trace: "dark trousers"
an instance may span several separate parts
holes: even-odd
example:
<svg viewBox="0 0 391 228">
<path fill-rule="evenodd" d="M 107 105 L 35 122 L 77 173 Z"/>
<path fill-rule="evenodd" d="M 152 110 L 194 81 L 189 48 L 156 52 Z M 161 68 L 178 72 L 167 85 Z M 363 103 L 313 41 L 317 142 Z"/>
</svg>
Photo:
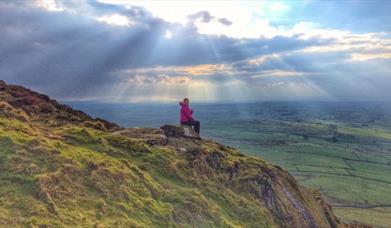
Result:
<svg viewBox="0 0 391 228">
<path fill-rule="evenodd" d="M 193 126 L 194 126 L 194 129 L 199 135 L 200 131 L 200 122 L 193 119 L 189 120 L 185 122 L 181 122 L 182 125 Z"/>
</svg>

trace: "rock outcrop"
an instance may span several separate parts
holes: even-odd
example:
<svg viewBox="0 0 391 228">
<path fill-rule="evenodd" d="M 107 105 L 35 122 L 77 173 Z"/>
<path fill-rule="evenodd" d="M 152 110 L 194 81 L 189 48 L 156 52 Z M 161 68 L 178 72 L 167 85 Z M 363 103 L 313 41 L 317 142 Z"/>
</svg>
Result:
<svg viewBox="0 0 391 228">
<path fill-rule="evenodd" d="M 0 226 L 13 227 L 27 226 L 32 227 L 73 227 L 77 226 L 94 227 L 287 227 L 317 227 L 322 228 L 343 226 L 317 191 L 311 191 L 300 185 L 289 173 L 258 158 L 245 155 L 237 150 L 210 140 L 202 139 L 192 130 L 186 127 L 165 125 L 158 129 L 145 128 L 133 129 L 124 129 L 108 121 L 92 118 L 82 112 L 60 104 L 46 96 L 21 87 L 8 85 L 0 80 Z"/>
<path fill-rule="evenodd" d="M 188 126 L 183 126 L 185 125 L 180 126 L 168 125 L 164 125 L 160 127 L 164 132 L 164 134 L 168 137 L 190 138 L 197 139 L 201 139 L 199 135 L 194 131 L 192 127 Z"/>
</svg>

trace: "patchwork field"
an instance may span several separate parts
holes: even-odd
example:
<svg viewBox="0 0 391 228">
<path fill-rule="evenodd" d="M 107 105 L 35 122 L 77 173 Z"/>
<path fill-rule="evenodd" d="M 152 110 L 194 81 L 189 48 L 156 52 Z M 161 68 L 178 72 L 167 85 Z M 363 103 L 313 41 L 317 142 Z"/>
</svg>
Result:
<svg viewBox="0 0 391 228">
<path fill-rule="evenodd" d="M 306 186 L 319 189 L 324 194 L 338 216 L 345 221 L 354 222 L 363 222 L 380 227 L 391 227 L 391 131 L 375 126 L 354 127 L 345 123 L 318 123 L 290 121 L 264 120 L 251 122 L 246 121 L 224 127 L 216 128 L 210 134 L 227 144 L 237 147 L 253 155 L 261 157 L 285 168 Z"/>
</svg>

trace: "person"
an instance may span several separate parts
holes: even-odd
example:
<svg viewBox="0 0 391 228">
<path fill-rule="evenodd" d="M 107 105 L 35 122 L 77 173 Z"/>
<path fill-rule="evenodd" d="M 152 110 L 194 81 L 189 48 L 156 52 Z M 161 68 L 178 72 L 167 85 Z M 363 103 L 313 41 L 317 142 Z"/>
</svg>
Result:
<svg viewBox="0 0 391 228">
<path fill-rule="evenodd" d="M 181 125 L 185 125 L 189 126 L 194 127 L 194 129 L 199 135 L 200 133 L 200 122 L 196 120 L 194 120 L 192 116 L 193 112 L 193 111 L 189 106 L 189 100 L 188 98 L 184 98 L 179 104 L 181 106 L 180 115 L 180 121 Z"/>
</svg>

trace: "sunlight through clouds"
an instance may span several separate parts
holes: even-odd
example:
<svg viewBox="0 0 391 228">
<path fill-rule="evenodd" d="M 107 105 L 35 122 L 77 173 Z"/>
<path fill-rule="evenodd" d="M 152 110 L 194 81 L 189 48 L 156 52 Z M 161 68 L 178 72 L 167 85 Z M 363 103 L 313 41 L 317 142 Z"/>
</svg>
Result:
<svg viewBox="0 0 391 228">
<path fill-rule="evenodd" d="M 166 30 L 164 36 L 164 37 L 168 39 L 172 38 L 173 34 L 170 30 Z"/>
<path fill-rule="evenodd" d="M 289 9 L 288 5 L 282 2 L 254 1 L 247 1 L 243 2 L 237 1 L 230 1 L 224 2 L 224 8 L 221 1 L 203 1 L 201 5 L 199 1 L 156 1 L 152 2 L 146 1 L 128 1 L 118 0 L 110 1 L 100 0 L 103 2 L 115 3 L 121 5 L 132 5 L 141 6 L 151 11 L 153 15 L 174 23 L 185 25 L 190 22 L 189 15 L 204 11 L 209 12 L 212 17 L 216 18 L 216 20 L 211 20 L 209 24 L 198 20 L 193 23 L 201 34 L 211 34 L 224 35 L 237 38 L 257 38 L 261 36 L 268 37 L 272 37 L 281 33 L 278 28 L 271 26 L 268 17 L 277 14 L 283 13 Z M 232 22 L 228 25 L 220 22 L 218 18 Z"/>
<path fill-rule="evenodd" d="M 369 53 L 365 54 L 361 54 L 357 53 L 358 54 L 352 54 L 350 60 L 353 61 L 363 61 L 375 59 L 391 59 L 391 52 L 387 53 L 372 53 L 374 54 Z"/>
<path fill-rule="evenodd" d="M 384 3 L 380 8 L 363 1 L 352 4 L 348 2 L 286 1 L 170 1 L 91 0 L 87 1 L 36 0 L 17 3 L 12 1 L 0 2 L 0 43 L 0 52 L 3 58 L 0 62 L 0 77 L 8 82 L 25 85 L 62 99 L 104 99 L 122 102 L 162 101 L 167 102 L 185 96 L 190 96 L 197 100 L 208 102 L 220 101 L 293 100 L 336 100 L 375 99 L 391 95 L 385 85 L 391 84 L 391 28 L 388 24 L 390 4 Z M 9 68 L 17 63 L 18 69 Z M 329 17 L 329 12 L 334 12 L 333 17 Z"/>
<path fill-rule="evenodd" d="M 62 11 L 65 9 L 63 8 L 56 3 L 56 0 L 35 0 L 35 1 L 38 6 L 43 8 L 49 11 Z"/>
<path fill-rule="evenodd" d="M 127 18 L 127 17 L 116 14 L 112 15 L 110 15 L 98 17 L 97 19 L 98 21 L 106 23 L 111 25 L 122 26 L 128 26 L 134 23 Z"/>
</svg>

